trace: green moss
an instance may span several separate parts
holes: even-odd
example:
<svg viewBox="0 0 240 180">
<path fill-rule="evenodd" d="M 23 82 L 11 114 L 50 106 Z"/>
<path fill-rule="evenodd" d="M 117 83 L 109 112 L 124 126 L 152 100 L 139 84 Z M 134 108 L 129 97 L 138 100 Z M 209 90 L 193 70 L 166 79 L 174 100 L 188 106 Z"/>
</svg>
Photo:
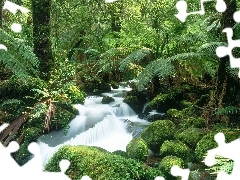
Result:
<svg viewBox="0 0 240 180">
<path fill-rule="evenodd" d="M 141 109 L 141 105 L 137 97 L 138 96 L 132 96 L 130 95 L 126 97 L 123 102 L 127 103 L 136 113 L 141 112 L 142 108 Z"/>
<path fill-rule="evenodd" d="M 115 81 L 111 81 L 110 83 L 112 88 L 114 89 L 118 89 L 119 86 L 117 82 Z"/>
<path fill-rule="evenodd" d="M 175 130 L 175 125 L 172 121 L 168 120 L 160 120 L 153 122 L 142 132 L 141 136 L 143 140 L 147 143 L 149 149 L 150 149 L 154 152 L 158 152 L 161 145 L 165 140 L 168 140 L 173 138 Z"/>
<path fill-rule="evenodd" d="M 179 110 L 175 109 L 169 109 L 167 112 L 167 117 L 171 118 L 169 119 L 177 120 L 182 119 L 184 116 L 183 112 Z"/>
<path fill-rule="evenodd" d="M 190 118 L 183 119 L 181 120 L 179 126 L 182 128 L 194 127 L 195 128 L 204 128 L 206 125 L 206 120 L 202 118 L 198 117 L 194 118 L 196 117 L 188 117 Z"/>
<path fill-rule="evenodd" d="M 155 97 L 153 99 L 149 104 L 149 108 L 152 110 L 157 110 L 159 112 L 167 112 L 167 110 L 172 109 L 182 109 L 182 106 L 181 106 L 179 101 L 182 99 L 181 91 L 180 89 L 176 89 L 166 94 L 162 93 L 159 94 Z"/>
<path fill-rule="evenodd" d="M 239 130 L 223 129 L 221 130 L 212 132 L 206 135 L 197 143 L 195 151 L 195 155 L 197 159 L 197 160 L 201 161 L 203 160 L 205 155 L 206 155 L 208 150 L 212 149 L 217 147 L 218 145 L 214 139 L 215 134 L 217 134 L 219 132 L 223 132 L 225 136 L 226 142 L 229 142 L 234 140 L 240 137 L 240 133 Z"/>
<path fill-rule="evenodd" d="M 180 167 L 181 168 L 183 168 L 184 163 L 182 159 L 178 157 L 174 156 L 167 156 L 163 158 L 159 164 L 158 168 L 165 174 L 166 174 L 167 180 L 176 180 L 177 178 L 178 177 L 173 177 L 171 174 L 171 169 L 173 165 L 176 165 Z"/>
<path fill-rule="evenodd" d="M 181 132 L 175 135 L 175 138 L 187 144 L 190 148 L 195 149 L 197 143 L 205 134 L 202 129 L 196 128 L 189 128 L 185 130 L 184 130 Z"/>
<path fill-rule="evenodd" d="M 106 96 L 105 95 L 102 99 L 101 103 L 104 104 L 108 104 L 115 101 L 113 97 Z"/>
<path fill-rule="evenodd" d="M 112 154 L 119 155 L 123 157 L 127 157 L 128 156 L 126 152 L 121 150 L 117 150 L 113 152 L 112 153 Z"/>
<path fill-rule="evenodd" d="M 191 154 L 192 154 L 190 149 L 187 145 L 180 141 L 172 140 L 165 140 L 160 149 L 160 154 L 162 157 L 170 155 L 179 157 L 186 162 L 190 162 L 193 158 Z"/>
<path fill-rule="evenodd" d="M 45 167 L 45 171 L 55 172 L 60 171 L 59 166 L 59 162 L 63 159 L 68 159 L 71 163 L 66 173 L 71 179 L 80 179 L 84 175 L 88 175 L 94 180 L 96 179 L 101 180 L 109 179 L 118 180 L 122 179 L 129 180 L 137 179 L 152 180 L 157 176 L 161 176 L 163 175 L 161 171 L 157 169 L 149 167 L 133 159 L 128 159 L 121 156 L 105 152 L 102 152 L 97 149 L 93 147 L 81 146 L 65 146 L 60 148 L 49 161 Z"/>
<path fill-rule="evenodd" d="M 126 148 L 126 150 L 128 157 L 137 159 L 141 161 L 145 161 L 148 154 L 148 148 L 146 142 L 141 138 L 133 138 L 128 144 Z"/>
<path fill-rule="evenodd" d="M 166 101 L 170 99 L 170 96 L 167 94 L 161 94 L 157 95 L 149 104 L 149 107 L 154 110 L 154 109 L 158 109 L 159 106 L 163 105 Z"/>
</svg>

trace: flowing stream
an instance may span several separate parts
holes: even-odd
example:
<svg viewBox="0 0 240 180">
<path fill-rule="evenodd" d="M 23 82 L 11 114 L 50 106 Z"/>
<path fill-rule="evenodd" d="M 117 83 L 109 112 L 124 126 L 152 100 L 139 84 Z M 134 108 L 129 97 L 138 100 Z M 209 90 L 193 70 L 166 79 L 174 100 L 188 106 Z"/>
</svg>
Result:
<svg viewBox="0 0 240 180">
<path fill-rule="evenodd" d="M 80 145 L 97 146 L 105 149 L 111 152 L 118 150 L 126 151 L 126 147 L 133 137 L 133 132 L 128 130 L 129 122 L 136 124 L 139 126 L 145 126 L 149 124 L 149 122 L 138 118 L 136 113 L 125 103 L 123 101 L 126 91 L 130 91 L 130 88 L 119 87 L 119 89 L 114 89 L 109 93 L 103 93 L 102 95 L 106 96 L 110 96 L 114 98 L 115 102 L 108 104 L 101 104 L 102 97 L 92 96 L 85 99 L 84 105 L 78 104 L 74 106 L 79 110 L 79 115 L 75 118 L 69 123 L 69 127 L 67 134 L 65 134 L 61 131 L 54 131 L 48 134 L 43 136 L 38 139 L 38 143 L 40 147 L 41 153 L 43 160 L 43 167 L 47 162 L 57 150 L 61 147 L 65 145 Z"/>
</svg>

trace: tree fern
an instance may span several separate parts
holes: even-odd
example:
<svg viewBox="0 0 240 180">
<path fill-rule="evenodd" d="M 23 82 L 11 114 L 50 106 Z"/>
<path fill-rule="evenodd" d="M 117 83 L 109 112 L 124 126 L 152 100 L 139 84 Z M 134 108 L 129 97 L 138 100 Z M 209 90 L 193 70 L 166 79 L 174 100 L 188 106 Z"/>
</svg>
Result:
<svg viewBox="0 0 240 180">
<path fill-rule="evenodd" d="M 97 64 L 98 70 L 99 68 L 98 72 L 108 72 L 114 69 L 117 70 L 119 68 L 119 64 L 121 60 L 125 58 L 130 52 L 130 50 L 126 48 L 114 48 L 112 49 L 111 49 L 102 54 L 101 53 L 100 59 Z"/>
<path fill-rule="evenodd" d="M 139 63 L 146 57 L 152 53 L 151 50 L 152 49 L 145 48 L 141 48 L 143 49 L 139 49 L 134 51 L 130 54 L 124 59 L 120 62 L 120 67 L 118 68 L 122 71 L 127 68 L 127 66 L 131 63 Z"/>
<path fill-rule="evenodd" d="M 196 60 L 203 59 L 208 57 L 208 54 L 201 53 L 197 52 L 193 52 L 189 53 L 184 53 L 178 54 L 168 58 L 162 59 L 158 59 L 154 61 L 147 65 L 145 69 L 140 74 L 138 78 L 139 82 L 138 87 L 139 89 L 143 89 L 152 79 L 155 76 L 157 76 L 161 78 L 164 78 L 168 76 L 172 76 L 176 73 L 176 69 L 174 65 L 174 63 L 178 62 L 185 60 L 194 61 L 196 64 Z M 196 68 L 198 68 L 197 65 Z"/>
<path fill-rule="evenodd" d="M 24 44 L 20 39 L 16 39 L 14 38 L 4 31 L 0 29 L 0 38 L 2 42 L 8 49 L 7 51 L 1 50 L 0 53 L 0 63 L 2 63 L 14 73 L 20 77 L 29 76 L 38 76 L 38 66 L 39 62 L 37 58 L 33 52 L 32 53 L 32 48 Z"/>
</svg>

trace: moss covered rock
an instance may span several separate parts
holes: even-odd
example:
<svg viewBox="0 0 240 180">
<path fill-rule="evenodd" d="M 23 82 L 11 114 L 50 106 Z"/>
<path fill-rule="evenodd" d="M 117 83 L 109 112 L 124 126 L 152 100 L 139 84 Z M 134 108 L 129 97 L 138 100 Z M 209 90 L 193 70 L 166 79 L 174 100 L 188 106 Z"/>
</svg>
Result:
<svg viewBox="0 0 240 180">
<path fill-rule="evenodd" d="M 175 135 L 175 138 L 183 142 L 190 147 L 190 148 L 195 149 L 196 145 L 202 137 L 206 134 L 202 129 L 198 128 L 190 128 L 186 129 L 179 133 Z"/>
<path fill-rule="evenodd" d="M 155 97 L 152 100 L 149 104 L 149 108 L 152 110 L 157 110 L 159 112 L 167 112 L 167 110 L 172 109 L 182 109 L 181 105 L 180 104 L 179 100 L 181 100 L 181 91 L 178 89 L 176 89 L 172 91 L 171 92 L 166 94 L 162 93 L 159 94 Z"/>
<path fill-rule="evenodd" d="M 126 150 L 128 157 L 137 159 L 141 161 L 145 161 L 148 154 L 148 148 L 146 142 L 141 138 L 133 138 L 128 144 L 126 148 Z"/>
<path fill-rule="evenodd" d="M 59 166 L 59 162 L 63 159 L 68 159 L 71 163 L 66 173 L 71 179 L 81 179 L 82 176 L 87 175 L 94 180 L 96 179 L 101 180 L 111 179 L 116 180 L 121 179 L 130 180 L 137 179 L 152 180 L 157 176 L 161 176 L 164 174 L 160 170 L 147 166 L 133 159 L 128 159 L 121 156 L 105 152 L 102 152 L 97 149 L 93 147 L 81 146 L 64 146 L 57 151 L 49 161 L 46 165 L 45 168 L 46 171 L 55 172 L 60 171 Z"/>
<path fill-rule="evenodd" d="M 170 155 L 179 157 L 185 162 L 189 162 L 193 159 L 192 155 L 191 150 L 187 145 L 180 141 L 174 140 L 165 140 L 160 149 L 160 155 L 163 157 L 168 156 Z"/>
<path fill-rule="evenodd" d="M 163 142 L 166 140 L 172 139 L 174 135 L 175 129 L 176 128 L 174 123 L 172 121 L 168 120 L 160 120 L 153 122 L 142 132 L 141 136 L 143 140 L 147 143 L 149 149 L 150 149 L 154 152 L 159 152 L 159 149 Z"/>
<path fill-rule="evenodd" d="M 190 118 L 185 118 L 181 120 L 179 125 L 181 128 L 185 128 L 185 129 L 190 127 L 197 128 L 204 128 L 206 125 L 206 120 L 200 117 L 188 117 Z"/>
<path fill-rule="evenodd" d="M 214 139 L 215 134 L 217 134 L 219 132 L 223 132 L 225 136 L 226 142 L 230 142 L 240 137 L 240 133 L 239 130 L 226 129 L 222 129 L 222 130 L 212 132 L 206 135 L 197 143 L 195 151 L 195 155 L 197 159 L 197 160 L 201 161 L 203 160 L 205 155 L 206 155 L 208 150 L 215 148 L 219 145 L 217 143 Z"/>
<path fill-rule="evenodd" d="M 127 103 L 136 113 L 140 113 L 142 111 L 142 107 L 141 104 L 138 99 L 137 96 L 127 96 L 124 100 L 123 102 Z"/>
<path fill-rule="evenodd" d="M 116 81 L 111 81 L 110 83 L 112 88 L 114 89 L 118 89 L 119 85 Z"/>
<path fill-rule="evenodd" d="M 176 165 L 180 167 L 181 168 L 183 168 L 184 164 L 184 162 L 181 158 L 174 156 L 167 156 L 163 158 L 159 164 L 158 168 L 165 174 L 166 174 L 167 179 L 170 180 L 176 180 L 177 178 L 178 177 L 173 177 L 171 174 L 171 169 L 173 165 Z"/>
<path fill-rule="evenodd" d="M 115 101 L 113 97 L 106 96 L 105 95 L 102 99 L 101 103 L 104 104 L 108 104 Z"/>
</svg>

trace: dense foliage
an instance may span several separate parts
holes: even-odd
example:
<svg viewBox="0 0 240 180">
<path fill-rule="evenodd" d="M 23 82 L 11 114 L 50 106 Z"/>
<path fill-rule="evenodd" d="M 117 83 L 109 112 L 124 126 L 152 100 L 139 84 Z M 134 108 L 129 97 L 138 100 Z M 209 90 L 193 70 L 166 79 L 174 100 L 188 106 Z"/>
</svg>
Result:
<svg viewBox="0 0 240 180">
<path fill-rule="evenodd" d="M 8 50 L 0 49 L 0 123 L 8 122 L 13 125 L 0 135 L 0 140 L 5 146 L 12 140 L 17 140 L 21 145 L 21 149 L 13 155 L 21 165 L 31 156 L 27 151 L 27 146 L 31 141 L 35 141 L 43 134 L 55 130 L 61 130 L 67 132 L 69 122 L 79 113 L 72 104 L 84 103 L 86 95 L 97 95 L 118 88 L 120 82 L 126 81 L 131 88 L 132 92 L 127 92 L 124 102 L 130 105 L 135 112 L 140 114 L 149 121 L 153 121 L 140 135 L 141 139 L 131 141 L 126 148 L 126 153 L 118 151 L 123 157 L 99 151 L 94 148 L 86 147 L 71 147 L 67 146 L 61 149 L 47 165 L 47 170 L 57 170 L 59 160 L 66 156 L 73 164 L 68 172 L 71 177 L 79 178 L 83 175 L 87 174 L 95 178 L 105 179 L 109 177 L 132 179 L 150 179 L 162 173 L 156 168 L 150 168 L 142 163 L 149 163 L 150 157 L 146 158 L 148 149 L 152 150 L 154 154 L 152 166 L 158 166 L 166 175 L 174 163 L 187 167 L 185 162 L 192 161 L 200 165 L 199 171 L 206 169 L 201 162 L 207 151 L 216 146 L 213 135 L 222 130 L 225 134 L 227 142 L 239 137 L 240 98 L 239 94 L 240 82 L 237 73 L 238 69 L 230 68 L 229 57 L 218 58 L 215 53 L 216 47 L 227 44 L 226 35 L 221 32 L 226 26 L 233 27 L 234 39 L 240 39 L 240 25 L 233 20 L 233 13 L 240 8 L 240 4 L 235 0 L 223 0 L 229 5 L 225 13 L 218 13 L 215 9 L 215 2 L 204 2 L 206 14 L 202 15 L 190 15 L 183 24 L 174 15 L 178 12 L 175 7 L 177 0 L 123 0 L 112 3 L 107 3 L 102 0 L 95 1 L 75 0 L 43 0 L 39 1 L 29 0 L 13 0 L 11 1 L 27 8 L 31 11 L 25 15 L 19 11 L 15 15 L 7 10 L 3 10 L 4 1 L 0 1 L 0 43 L 6 46 Z M 215 173 L 222 168 L 231 173 L 232 161 L 220 159 L 216 167 L 209 170 Z M 199 11 L 199 0 L 185 0 L 188 4 L 188 12 Z M 22 32 L 14 33 L 10 27 L 15 22 L 22 23 Z M 103 105 L 113 102 L 113 98 L 105 96 L 102 100 Z M 234 57 L 239 57 L 239 48 L 233 48 Z M 156 114 L 151 115 L 151 110 L 165 115 Z M 142 161 L 141 163 L 129 158 L 134 158 Z M 76 167 L 81 170 L 75 172 Z M 154 164 L 156 160 L 158 165 Z"/>
<path fill-rule="evenodd" d="M 64 146 L 52 157 L 48 163 L 45 168 L 46 170 L 51 172 L 55 172 L 59 171 L 59 163 L 62 159 L 66 159 L 70 161 L 71 165 L 67 171 L 67 175 L 72 179 L 80 179 L 82 176 L 87 175 L 94 179 L 121 179 L 124 177 L 124 179 L 132 180 L 134 179 L 149 180 L 153 179 L 157 176 L 163 176 L 162 172 L 154 168 L 149 167 L 135 160 L 122 157 L 122 156 L 111 154 L 107 152 L 99 150 L 98 148 L 82 146 Z"/>
</svg>

